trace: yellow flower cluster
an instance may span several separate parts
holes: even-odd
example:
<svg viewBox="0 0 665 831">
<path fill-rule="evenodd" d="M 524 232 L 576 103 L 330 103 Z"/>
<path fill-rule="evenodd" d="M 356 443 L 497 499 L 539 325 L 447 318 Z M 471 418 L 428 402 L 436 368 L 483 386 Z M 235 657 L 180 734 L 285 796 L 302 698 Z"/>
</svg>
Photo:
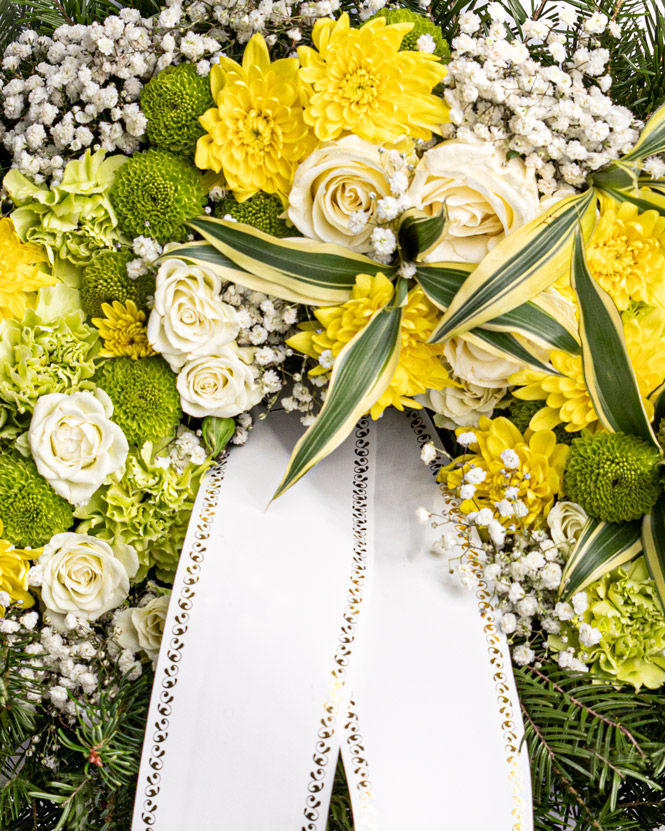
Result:
<svg viewBox="0 0 665 831">
<path fill-rule="evenodd" d="M 552 506 L 556 495 L 560 492 L 568 446 L 563 444 L 557 444 L 554 433 L 550 430 L 526 431 L 524 436 L 511 421 L 503 417 L 492 419 L 480 417 L 479 428 L 460 428 L 456 431 L 458 435 L 472 429 L 478 441 L 471 445 L 472 452 L 455 460 L 461 465 L 454 469 L 443 469 L 438 478 L 445 479 L 448 489 L 455 490 L 463 483 L 463 477 L 473 466 L 485 472 L 485 479 L 476 485 L 474 497 L 461 502 L 460 509 L 467 514 L 489 507 L 506 527 L 520 521 L 526 527 L 541 525 Z M 516 498 L 525 506 L 526 513 L 519 521 L 514 516 L 503 517 L 496 513 L 496 504 L 504 500 L 507 486 L 518 489 Z M 507 469 L 501 453 L 513 450 L 520 462 L 515 469 Z"/>
<path fill-rule="evenodd" d="M 102 308 L 105 318 L 92 318 L 92 323 L 98 328 L 104 341 L 104 347 L 99 353 L 101 357 L 129 357 L 135 359 L 151 356 L 155 354 L 148 340 L 145 325 L 145 313 L 137 308 L 133 301 L 127 300 L 124 304 L 116 300 L 111 304 L 103 303 Z"/>
<path fill-rule="evenodd" d="M 401 410 L 406 406 L 418 408 L 422 406 L 411 398 L 429 389 L 440 389 L 454 384 L 441 361 L 442 344 L 428 344 L 427 340 L 433 331 L 441 313 L 429 301 L 421 289 L 417 287 L 410 291 L 403 312 L 401 327 L 400 357 L 396 371 L 387 389 L 369 411 L 373 419 L 380 417 L 386 407 L 393 406 Z M 358 274 L 350 300 L 339 306 L 318 308 L 314 313 L 322 328 L 315 323 L 303 324 L 303 331 L 288 340 L 288 345 L 317 360 L 320 364 L 309 373 L 315 375 L 327 372 L 344 346 L 367 325 L 374 314 L 391 300 L 394 293 L 394 286 L 383 273 L 374 276 Z"/>
<path fill-rule="evenodd" d="M 577 432 L 585 428 L 595 429 L 598 419 L 584 380 L 582 356 L 573 356 L 561 351 L 553 351 L 550 356 L 550 363 L 561 375 L 549 374 L 531 369 L 521 370 L 510 377 L 510 383 L 521 387 L 512 393 L 517 398 L 527 400 L 543 400 L 543 408 L 534 415 L 529 425 L 533 430 L 550 429 L 563 422 L 567 432 Z M 653 414 L 653 407 L 646 397 L 665 381 L 665 313 L 660 309 L 648 309 L 631 317 L 624 316 L 624 333 L 627 352 L 634 370 L 639 388 L 649 414 Z"/>
<path fill-rule="evenodd" d="M 206 134 L 197 141 L 195 163 L 199 168 L 220 174 L 240 202 L 259 191 L 276 194 L 286 200 L 297 165 L 310 155 L 318 143 L 352 133 L 373 142 L 390 142 L 406 136 L 428 140 L 449 120 L 447 107 L 441 98 L 432 94 L 432 90 L 445 76 L 446 70 L 436 55 L 415 51 L 399 51 L 403 37 L 413 28 L 413 23 L 387 24 L 384 17 L 369 21 L 359 29 L 351 28 L 346 12 L 338 20 L 322 19 L 315 24 L 312 37 L 316 48 L 298 47 L 299 58 L 286 58 L 271 63 L 267 46 L 261 34 L 254 35 L 245 49 L 241 65 L 224 56 L 211 70 L 211 92 L 216 105 L 199 118 Z"/>
<path fill-rule="evenodd" d="M 42 270 L 41 266 L 48 262 L 46 254 L 36 245 L 22 243 L 10 218 L 2 218 L 0 222 L 0 319 L 14 318 L 21 319 L 28 308 L 34 307 L 37 289 L 56 284 L 58 279 Z"/>
<path fill-rule="evenodd" d="M 22 608 L 27 609 L 34 605 L 34 599 L 28 590 L 28 573 L 32 564 L 32 560 L 37 558 L 42 550 L 33 550 L 27 551 L 15 548 L 10 542 L 0 538 L 0 592 L 6 592 L 9 596 L 11 601 L 21 604 Z M 5 608 L 0 604 L 0 616 L 4 616 Z M 3 529 L 0 521 L 0 535 Z"/>
</svg>

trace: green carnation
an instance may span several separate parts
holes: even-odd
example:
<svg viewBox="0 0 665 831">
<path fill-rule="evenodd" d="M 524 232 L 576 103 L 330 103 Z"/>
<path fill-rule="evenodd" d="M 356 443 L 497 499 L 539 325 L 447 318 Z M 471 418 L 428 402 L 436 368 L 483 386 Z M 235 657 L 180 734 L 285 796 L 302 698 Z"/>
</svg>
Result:
<svg viewBox="0 0 665 831">
<path fill-rule="evenodd" d="M 99 371 L 96 379 L 98 386 L 108 394 L 114 405 L 113 419 L 122 429 L 128 441 L 139 446 L 145 441 L 154 441 L 171 436 L 182 415 L 179 394 L 176 387 L 176 377 L 160 355 L 136 360 L 129 358 L 114 358 L 106 361 Z"/>
<path fill-rule="evenodd" d="M 26 312 L 22 320 L 10 319 L 0 321 L 0 398 L 21 413 L 32 410 L 39 397 L 50 393 L 68 393 L 77 389 L 95 387 L 90 380 L 95 372 L 94 360 L 99 351 L 99 332 L 85 323 L 85 315 L 79 304 L 78 292 L 59 283 L 56 287 L 41 289 L 37 308 Z"/>
<path fill-rule="evenodd" d="M 198 74 L 195 66 L 191 64 L 167 67 L 145 86 L 141 95 L 141 107 L 147 119 L 147 134 L 151 143 L 162 149 L 188 156 L 193 156 L 197 140 L 205 132 L 197 119 L 208 109 L 214 106 L 210 90 L 209 78 Z"/>
<path fill-rule="evenodd" d="M 82 307 L 90 317 L 103 317 L 102 303 L 110 303 L 117 301 L 124 303 L 128 300 L 132 300 L 139 309 L 148 312 L 147 301 L 148 295 L 154 292 L 154 279 L 147 275 L 141 276 L 135 281 L 128 276 L 126 267 L 128 262 L 136 257 L 129 251 L 118 252 L 112 251 L 103 251 L 95 256 L 89 265 L 84 269 L 80 289 Z"/>
<path fill-rule="evenodd" d="M 515 425 L 520 432 L 524 433 L 529 427 L 530 421 L 535 414 L 543 408 L 543 401 L 538 400 L 532 401 L 513 398 L 508 407 L 508 417 Z M 555 434 L 557 443 L 570 445 L 577 435 L 566 431 L 564 424 L 558 424 L 552 430 Z"/>
<path fill-rule="evenodd" d="M 445 62 L 449 61 L 451 56 L 449 46 L 443 35 L 441 28 L 425 16 L 409 9 L 395 8 L 393 9 L 382 9 L 374 15 L 374 18 L 382 17 L 386 19 L 387 24 L 392 24 L 408 22 L 414 24 L 413 28 L 404 37 L 400 47 L 400 51 L 420 51 L 417 42 L 422 35 L 430 35 L 434 41 L 435 47 L 433 53 Z"/>
<path fill-rule="evenodd" d="M 161 243 L 185 240 L 188 233 L 185 222 L 202 213 L 206 200 L 206 194 L 197 169 L 183 158 L 163 150 L 148 150 L 135 155 L 118 171 L 110 195 L 121 229 L 132 238 L 146 234 Z"/>
<path fill-rule="evenodd" d="M 289 226 L 281 216 L 284 212 L 284 208 L 280 199 L 276 195 L 259 192 L 242 202 L 238 202 L 231 193 L 215 207 L 215 215 L 221 218 L 229 214 L 239 222 L 248 224 L 263 232 L 280 238 L 288 236 L 296 236 L 300 235 L 295 229 Z"/>
<path fill-rule="evenodd" d="M 111 247 L 119 240 L 119 231 L 109 195 L 116 173 L 126 160 L 125 156 L 117 155 L 106 158 L 103 149 L 92 155 L 88 150 L 82 159 L 68 162 L 61 183 L 51 188 L 36 185 L 14 168 L 4 177 L 4 186 L 17 209 L 10 214 L 21 240 L 46 246 L 52 262 L 60 258 L 80 267 L 86 265 L 99 250 Z"/>
<path fill-rule="evenodd" d="M 46 480 L 39 474 L 33 460 L 6 454 L 0 456 L 0 518 L 2 522 L 4 537 L 19 548 L 38 548 L 46 544 L 53 535 L 66 531 L 71 527 L 73 519 L 72 509 L 68 502 L 57 494 Z"/>
<path fill-rule="evenodd" d="M 578 649 L 580 658 L 591 665 L 591 673 L 604 679 L 629 684 L 638 689 L 643 686 L 653 690 L 665 684 L 665 617 L 659 604 L 656 586 L 649 576 L 643 556 L 631 562 L 605 575 L 586 589 L 588 603 L 587 610 L 567 624 L 562 634 L 568 636 L 568 642 L 563 642 L 561 638 L 551 638 L 550 642 L 557 650 L 572 647 Z"/>
<path fill-rule="evenodd" d="M 660 454 L 642 439 L 621 433 L 599 433 L 580 437 L 573 442 L 567 457 L 564 478 L 564 488 L 569 498 L 582 506 L 591 517 L 610 522 L 623 522 L 638 519 L 648 512 L 658 499 L 660 493 L 659 472 Z"/>
<path fill-rule="evenodd" d="M 143 448 L 130 450 L 123 473 L 114 475 L 111 483 L 99 489 L 88 504 L 76 511 L 76 516 L 84 521 L 77 529 L 83 533 L 92 533 L 106 540 L 120 540 L 136 548 L 141 565 L 135 581 L 142 581 L 154 565 L 158 579 L 172 583 L 197 491 L 204 473 L 210 465 L 209 459 L 202 464 L 173 465 L 167 463 L 168 446 L 160 455 L 158 464 L 153 444 L 146 442 Z"/>
</svg>

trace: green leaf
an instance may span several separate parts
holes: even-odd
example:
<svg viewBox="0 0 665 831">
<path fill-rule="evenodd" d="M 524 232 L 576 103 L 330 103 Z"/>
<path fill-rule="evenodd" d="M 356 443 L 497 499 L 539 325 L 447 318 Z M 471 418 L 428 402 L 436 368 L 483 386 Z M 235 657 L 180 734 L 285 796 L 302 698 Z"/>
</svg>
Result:
<svg viewBox="0 0 665 831">
<path fill-rule="evenodd" d="M 662 420 L 665 419 L 665 383 L 664 383 L 650 395 L 650 399 L 654 407 L 654 418 L 652 423 L 656 431 L 658 431 Z"/>
<path fill-rule="evenodd" d="M 641 549 L 641 520 L 624 523 L 609 523 L 590 518 L 585 525 L 564 569 L 560 593 L 566 599 L 580 591 L 606 573 L 627 562 L 637 555 Z"/>
<path fill-rule="evenodd" d="M 539 371 L 552 375 L 562 375 L 554 367 L 542 361 L 514 336 L 506 332 L 492 331 L 480 327 L 464 334 L 464 338 L 468 343 L 477 345 L 499 357 L 508 357 L 519 362 L 524 363 Z"/>
<path fill-rule="evenodd" d="M 444 204 L 439 215 L 431 218 L 418 209 L 411 209 L 404 214 L 400 223 L 398 233 L 398 238 L 403 258 L 408 261 L 414 261 L 420 256 L 424 254 L 439 240 L 448 221 L 447 211 Z"/>
<path fill-rule="evenodd" d="M 341 246 L 304 238 L 277 239 L 246 224 L 199 216 L 188 224 L 198 232 L 214 247 L 241 269 L 290 292 L 311 298 L 310 302 L 315 305 L 330 305 L 347 301 L 357 275 L 363 273 L 374 275 L 381 272 L 391 276 L 395 268 L 381 264 Z M 179 256 L 180 248 L 170 250 L 168 256 Z M 282 297 L 282 293 L 275 291 L 274 296 Z"/>
<path fill-rule="evenodd" d="M 547 349 L 563 350 L 572 354 L 579 354 L 581 350 L 578 342 L 576 328 L 573 323 L 557 313 L 556 309 L 543 298 L 536 298 L 492 319 L 473 332 L 480 337 L 484 337 L 479 333 L 488 331 L 506 333 L 512 336 L 521 335 L 537 343 Z M 473 266 L 460 263 L 435 263 L 426 265 L 418 265 L 415 279 L 428 297 L 437 307 L 445 311 L 458 291 L 473 269 Z M 430 342 L 440 342 L 438 326 L 430 338 Z M 495 344 L 499 346 L 499 339 L 495 339 Z"/>
<path fill-rule="evenodd" d="M 627 153 L 622 157 L 621 161 L 624 162 L 636 160 L 641 161 L 652 155 L 659 154 L 665 152 L 665 105 L 661 105 L 651 117 L 644 126 L 637 144 Z"/>
<path fill-rule="evenodd" d="M 640 213 L 652 210 L 657 211 L 660 215 L 665 216 L 665 196 L 657 191 L 644 188 L 638 190 L 630 191 L 621 190 L 610 188 L 604 188 L 602 192 L 618 202 L 627 202 L 636 206 Z"/>
<path fill-rule="evenodd" d="M 457 293 L 449 307 L 437 332 L 437 340 L 452 338 L 506 313 L 530 300 L 565 274 L 569 266 L 574 232 L 582 221 L 585 237 L 591 234 L 595 221 L 596 192 L 592 188 L 584 193 L 560 201 L 537 218 L 506 237 L 485 257 Z"/>
<path fill-rule="evenodd" d="M 393 303 L 375 312 L 370 321 L 341 351 L 335 361 L 325 402 L 314 423 L 297 443 L 290 460 L 287 471 L 273 498 L 280 496 L 318 462 L 340 445 L 349 434 L 360 417 L 369 411 L 387 388 L 395 373 L 400 355 L 400 329 L 402 316 L 401 291 L 397 291 Z"/>
<path fill-rule="evenodd" d="M 592 277 L 587 267 L 584 243 L 581 232 L 578 228 L 575 234 L 571 270 L 571 282 L 578 299 L 579 307 L 579 325 L 582 344 L 584 379 L 596 412 L 603 426 L 610 432 L 621 432 L 640 437 L 657 448 L 658 445 L 645 410 L 633 368 L 627 353 L 621 316 L 610 296 L 604 291 Z"/>
<path fill-rule="evenodd" d="M 637 186 L 637 174 L 635 165 L 623 164 L 619 161 L 617 161 L 591 175 L 589 178 L 593 186 L 601 190 L 611 189 L 622 190 L 634 190 Z"/>
<path fill-rule="evenodd" d="M 665 612 L 665 492 L 660 497 L 653 509 L 642 519 L 642 544 L 644 555 L 651 577 L 656 585 L 661 606 Z"/>
</svg>

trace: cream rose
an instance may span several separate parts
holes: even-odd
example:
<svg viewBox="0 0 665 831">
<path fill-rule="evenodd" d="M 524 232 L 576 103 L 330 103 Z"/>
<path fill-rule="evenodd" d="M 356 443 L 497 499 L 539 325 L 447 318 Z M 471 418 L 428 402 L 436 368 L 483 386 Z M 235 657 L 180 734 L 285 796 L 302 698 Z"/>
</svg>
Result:
<svg viewBox="0 0 665 831">
<path fill-rule="evenodd" d="M 170 596 L 161 596 L 152 599 L 144 606 L 124 610 L 118 614 L 116 621 L 117 640 L 120 646 L 136 654 L 142 650 L 154 662 L 158 656 L 170 599 Z"/>
<path fill-rule="evenodd" d="M 42 396 L 35 405 L 28 434 L 28 438 L 32 455 L 39 471 L 57 493 L 73 504 L 85 504 L 107 477 L 124 465 L 128 451 L 128 443 L 120 427 L 109 419 L 113 411 L 112 399 L 100 388 L 94 393 L 83 391 L 66 394 L 53 393 Z"/>
<path fill-rule="evenodd" d="M 177 371 L 188 360 L 214 353 L 234 340 L 239 330 L 236 309 L 220 300 L 221 280 L 212 270 L 202 266 L 193 266 L 175 257 L 164 261 L 157 274 L 153 309 L 150 315 L 147 328 L 148 338 L 153 348 L 167 360 L 173 370 Z"/>
<path fill-rule="evenodd" d="M 506 392 L 505 388 L 492 389 L 467 383 L 461 388 L 449 386 L 441 390 L 429 390 L 425 396 L 420 397 L 419 401 L 435 412 L 434 421 L 437 426 L 446 429 L 453 430 L 459 427 L 477 427 L 481 416 L 490 417 L 494 409 L 504 396 Z"/>
<path fill-rule="evenodd" d="M 586 512 L 579 504 L 568 501 L 560 501 L 551 509 L 547 517 L 547 521 L 553 542 L 557 545 L 573 544 L 577 541 L 588 518 Z"/>
<path fill-rule="evenodd" d="M 182 368 L 177 380 L 177 387 L 181 397 L 181 404 L 184 412 L 196 417 L 215 416 L 222 418 L 235 416 L 250 409 L 260 401 L 263 395 L 261 385 L 257 383 L 255 369 L 249 364 L 251 360 L 251 350 L 230 345 L 222 348 L 214 355 L 189 361 Z"/>
<path fill-rule="evenodd" d="M 511 375 L 522 368 L 521 364 L 506 357 L 500 357 L 478 345 L 470 343 L 462 336 L 451 339 L 444 344 L 444 357 L 451 367 L 455 375 L 464 382 L 479 387 L 495 390 L 504 388 L 509 385 L 508 380 Z"/>
<path fill-rule="evenodd" d="M 122 603 L 127 596 L 131 578 L 136 575 L 139 565 L 137 553 L 133 547 L 122 543 L 111 544 L 93 536 L 71 532 L 65 532 L 54 536 L 45 547 L 38 561 L 42 572 L 42 599 L 53 620 L 57 625 L 68 613 L 85 620 L 94 620 Z"/>
<path fill-rule="evenodd" d="M 447 229 L 435 247 L 428 252 L 424 259 L 429 262 L 444 261 L 459 261 L 478 263 L 506 236 L 539 215 L 539 195 L 533 170 L 516 158 L 507 161 L 505 152 L 490 143 L 469 144 L 455 139 L 443 143 L 426 152 L 417 167 L 408 193 L 414 205 L 432 215 L 438 214 L 445 202 L 449 218 Z"/>
<path fill-rule="evenodd" d="M 351 135 L 339 140 L 322 144 L 297 168 L 289 197 L 288 218 L 306 237 L 339 244 L 358 252 L 367 252 L 371 249 L 370 237 L 373 227 L 371 221 L 374 215 L 377 200 L 391 193 L 377 145 Z M 363 212 L 368 221 L 363 230 L 354 234 L 349 227 L 349 217 L 355 212 Z"/>
</svg>

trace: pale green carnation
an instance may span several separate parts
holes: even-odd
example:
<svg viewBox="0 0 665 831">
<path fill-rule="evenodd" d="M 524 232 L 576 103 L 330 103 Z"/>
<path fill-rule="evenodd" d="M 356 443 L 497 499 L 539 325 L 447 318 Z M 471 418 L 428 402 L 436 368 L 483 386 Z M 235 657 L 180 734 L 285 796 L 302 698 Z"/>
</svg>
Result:
<svg viewBox="0 0 665 831">
<path fill-rule="evenodd" d="M 609 681 L 616 681 L 639 688 L 657 689 L 665 683 L 665 617 L 659 603 L 655 584 L 650 578 L 644 557 L 639 558 L 605 575 L 586 589 L 588 604 L 586 611 L 567 624 L 563 634 L 568 635 L 568 644 L 563 644 L 560 638 L 552 638 L 557 648 L 574 647 L 578 649 L 579 655 L 590 667 L 592 674 Z M 594 641 L 600 633 L 598 644 L 588 645 L 588 635 Z"/>
<path fill-rule="evenodd" d="M 0 399 L 19 413 L 31 412 L 38 398 L 49 393 L 68 393 L 78 389 L 95 387 L 90 380 L 95 372 L 94 360 L 100 348 L 98 331 L 85 323 L 85 315 L 78 303 L 78 292 L 61 285 L 41 290 L 36 310 L 27 310 L 22 320 L 10 319 L 0 321 Z"/>
<path fill-rule="evenodd" d="M 169 582 L 173 580 L 194 502 L 203 475 L 211 463 L 208 459 L 201 465 L 189 464 L 180 472 L 172 465 L 166 466 L 168 446 L 157 455 L 152 442 L 146 442 L 140 450 L 132 449 L 127 459 L 124 473 L 112 475 L 110 483 L 98 490 L 87 505 L 76 510 L 75 515 L 83 521 L 76 530 L 82 533 L 91 533 L 106 540 L 118 540 L 131 545 L 137 550 L 141 567 L 134 580 L 139 583 L 154 566 L 157 579 Z"/>
<path fill-rule="evenodd" d="M 16 169 L 12 169 L 4 178 L 4 186 L 17 208 L 10 214 L 21 240 L 43 245 L 47 250 L 52 264 L 58 257 L 78 267 L 88 265 L 94 254 L 102 249 L 113 247 L 120 239 L 117 220 L 109 198 L 109 192 L 116 172 L 127 159 L 120 154 L 106 158 L 102 149 L 93 154 L 87 151 L 82 159 L 69 162 L 65 168 L 62 182 L 56 186 L 37 185 Z"/>
</svg>

